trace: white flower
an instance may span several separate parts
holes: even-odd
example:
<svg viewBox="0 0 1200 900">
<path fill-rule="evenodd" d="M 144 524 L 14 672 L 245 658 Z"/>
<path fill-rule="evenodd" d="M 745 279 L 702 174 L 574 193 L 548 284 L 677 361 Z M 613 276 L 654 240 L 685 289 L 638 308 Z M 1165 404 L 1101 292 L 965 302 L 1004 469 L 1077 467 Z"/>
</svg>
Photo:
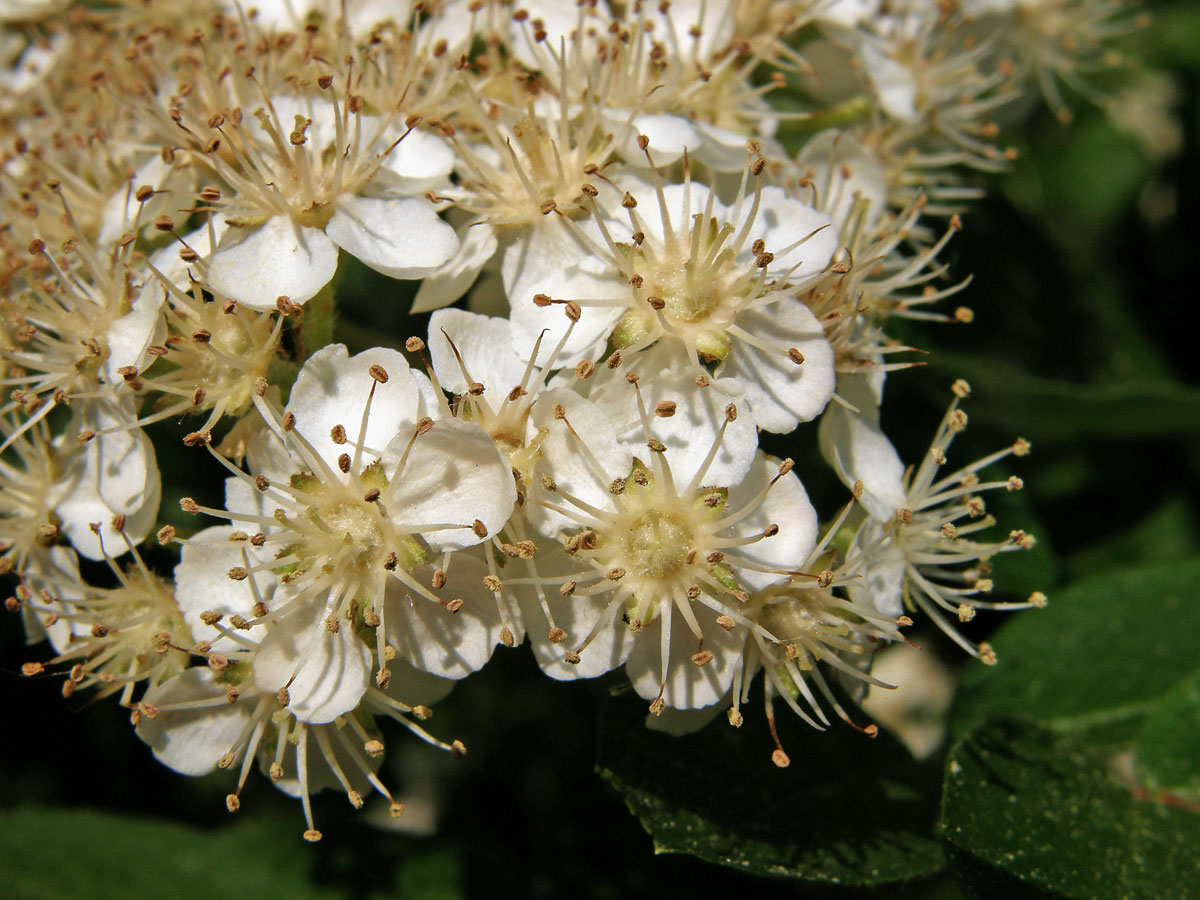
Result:
<svg viewBox="0 0 1200 900">
<path fill-rule="evenodd" d="M 406 129 L 392 118 L 371 116 L 340 102 L 332 93 L 332 80 L 326 94 L 278 95 L 245 120 L 226 120 L 220 113 L 196 127 L 216 133 L 235 146 L 244 165 L 235 168 L 213 153 L 204 159 L 232 188 L 232 195 L 211 201 L 213 209 L 224 211 L 226 229 L 207 264 L 206 281 L 216 291 L 256 309 L 272 309 L 281 294 L 300 304 L 314 296 L 335 274 L 339 246 L 379 272 L 397 278 L 422 278 L 438 269 L 458 252 L 458 237 L 422 193 L 444 182 L 453 165 L 453 153 L 442 139 L 421 130 Z"/>
<path fill-rule="evenodd" d="M 749 623 L 741 609 L 749 593 L 784 579 L 815 541 L 816 516 L 789 462 L 780 465 L 759 453 L 736 479 L 713 487 L 708 469 L 724 441 L 754 440 L 754 435 L 728 430 L 738 414 L 732 404 L 717 431 L 708 434 L 704 456 L 681 454 L 688 467 L 674 466 L 672 449 L 657 438 L 646 407 L 641 408 L 644 463 L 617 440 L 616 430 L 597 405 L 567 390 L 544 393 L 530 420 L 539 433 L 543 465 L 525 503 L 526 516 L 545 536 L 561 536 L 562 544 L 540 545 L 529 567 L 530 577 L 506 580 L 518 589 L 535 652 L 546 671 L 556 678 L 590 677 L 624 662 L 631 681 L 657 714 L 667 707 L 688 709 L 712 705 L 728 690 Z M 571 638 L 565 654 L 556 646 Z"/>
<path fill-rule="evenodd" d="M 390 608 L 407 617 L 411 614 L 384 598 L 407 597 L 403 602 L 425 604 L 442 617 L 439 636 L 448 652 L 410 658 L 435 674 L 461 678 L 466 672 L 457 653 L 458 641 L 497 644 L 501 628 L 480 576 L 470 591 L 459 582 L 457 550 L 474 545 L 505 526 L 516 498 L 511 470 L 486 432 L 476 424 L 452 419 L 435 421 L 426 414 L 437 409 L 432 387 L 424 376 L 411 372 L 400 353 L 379 348 L 350 358 L 344 346 L 331 344 L 309 358 L 293 387 L 288 411 L 280 415 L 262 398 L 255 398 L 274 435 L 249 444 L 246 453 L 253 475 L 240 474 L 228 484 L 227 511 L 205 510 L 188 499 L 184 509 L 203 511 L 257 528 L 252 545 L 264 548 L 286 590 L 282 605 L 271 609 L 277 619 L 263 645 L 275 654 L 260 687 L 287 683 L 295 668 L 313 655 L 326 660 L 322 668 L 345 671 L 341 681 L 356 686 L 372 666 L 357 640 L 346 644 L 351 625 L 364 615 L 377 643 L 377 682 L 388 684 L 391 635 L 402 626 L 387 619 Z M 313 701 L 320 722 L 341 704 L 353 708 L 362 694 Z M 246 580 L 257 563 L 250 560 L 227 568 L 230 578 Z M 411 620 L 432 634 L 423 612 Z M 472 654 L 476 667 L 487 660 Z"/>
<path fill-rule="evenodd" d="M 997 553 L 1033 548 L 1034 536 L 1014 529 L 1004 541 L 980 542 L 970 537 L 996 523 L 987 515 L 981 494 L 990 490 L 1020 490 L 1024 483 L 1015 476 L 991 482 L 981 481 L 977 472 L 1010 455 L 1026 455 L 1031 447 L 1021 438 L 1012 445 L 947 475 L 937 477 L 953 437 L 967 426 L 967 417 L 957 406 L 970 392 L 964 381 L 954 384 L 955 397 L 920 465 L 904 477 L 905 503 L 887 522 L 867 518 L 858 528 L 847 556 L 847 564 L 864 577 L 846 587 L 852 599 L 869 605 L 887 615 L 899 615 L 902 609 L 920 608 L 955 642 L 988 665 L 996 662 L 995 653 L 987 643 L 974 644 L 956 630 L 946 615 L 948 611 L 961 622 L 971 621 L 977 609 L 1010 610 L 1044 606 L 1047 598 L 1037 591 L 1024 603 L 998 602 L 981 599 L 993 590 L 989 561 Z"/>
<path fill-rule="evenodd" d="M 527 358 L 534 338 L 545 328 L 552 339 L 560 338 L 566 329 L 553 308 L 555 301 L 576 303 L 581 316 L 563 350 L 568 363 L 596 352 L 609 340 L 627 355 L 653 347 L 657 368 L 681 363 L 704 375 L 701 361 L 718 363 L 717 373 L 742 380 L 755 420 L 764 430 L 786 432 L 817 415 L 833 393 L 833 355 L 820 323 L 794 294 L 825 269 L 838 243 L 828 217 L 787 196 L 781 188 L 761 186 L 761 166 L 754 165 L 754 189 L 747 192 L 745 179 L 733 206 L 725 206 L 707 186 L 692 182 L 665 186 L 630 180 L 616 182 L 627 190 L 619 205 L 629 224 L 622 224 L 617 214 L 594 205 L 594 220 L 581 226 L 533 236 L 523 259 L 506 254 L 503 272 L 511 304 L 516 350 Z"/>
</svg>

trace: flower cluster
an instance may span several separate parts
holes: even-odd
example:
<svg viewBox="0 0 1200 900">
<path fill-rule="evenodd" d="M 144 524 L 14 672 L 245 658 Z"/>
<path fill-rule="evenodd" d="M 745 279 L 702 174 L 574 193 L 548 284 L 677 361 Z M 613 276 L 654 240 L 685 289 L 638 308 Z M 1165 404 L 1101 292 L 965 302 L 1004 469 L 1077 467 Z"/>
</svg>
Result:
<svg viewBox="0 0 1200 900">
<path fill-rule="evenodd" d="M 1085 92 L 1090 69 L 1114 63 L 1106 42 L 1128 26 L 1115 0 L 908 3 L 844 0 L 620 2 L 129 0 L 90 10 L 25 0 L 3 4 L 0 182 L 0 563 L 16 582 L 7 604 L 54 653 L 25 672 L 63 677 L 63 691 L 117 696 L 159 761 L 186 775 L 235 768 L 234 811 L 254 763 L 303 803 L 309 840 L 318 839 L 309 796 L 332 786 L 358 807 L 375 790 L 398 816 L 403 808 L 379 775 L 386 718 L 455 755 L 465 747 L 426 731 L 431 706 L 504 647 L 528 643 L 553 679 L 593 678 L 621 667 L 659 728 L 690 729 L 717 712 L 739 727 L 757 682 L 772 735 L 775 698 L 820 730 L 870 683 L 872 654 L 923 616 L 988 664 L 996 655 L 957 633 L 976 611 L 1045 604 L 990 601 L 989 559 L 1033 544 L 1023 531 L 987 538 L 986 493 L 1022 487 L 996 463 L 1029 451 L 1026 441 L 950 472 L 950 442 L 966 425 L 963 381 L 925 456 L 907 466 L 879 425 L 886 373 L 913 365 L 912 349 L 888 334 L 897 320 L 970 322 L 940 256 L 977 189 L 971 173 L 1001 169 L 1012 154 L 996 141 L 1038 89 L 1062 110 L 1061 84 Z M 327 334 L 340 270 L 356 261 L 392 279 L 414 313 L 432 313 L 426 336 L 387 335 L 355 354 Z M 187 454 L 227 475 L 224 502 L 183 496 L 180 514 L 158 508 L 164 492 L 155 453 Z M 828 477 L 821 460 L 845 486 L 847 504 L 822 526 L 802 482 Z M 138 547 L 149 539 L 178 553 L 173 572 L 157 571 Z M 798 463 L 763 452 L 760 434 L 788 435 Z"/>
</svg>

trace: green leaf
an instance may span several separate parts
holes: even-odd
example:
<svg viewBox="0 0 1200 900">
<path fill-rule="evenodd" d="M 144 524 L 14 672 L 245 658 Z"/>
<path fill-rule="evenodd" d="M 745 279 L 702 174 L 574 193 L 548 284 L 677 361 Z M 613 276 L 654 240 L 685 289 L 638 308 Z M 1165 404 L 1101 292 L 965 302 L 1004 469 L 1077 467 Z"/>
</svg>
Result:
<svg viewBox="0 0 1200 900">
<path fill-rule="evenodd" d="M 158 821 L 86 810 L 29 808 L 0 810 L 0 856 L 4 858 L 3 894 L 6 900 L 110 900 L 114 898 L 169 897 L 173 900 L 211 900 L 215 897 L 285 897 L 289 900 L 344 900 L 346 893 L 310 885 L 308 876 L 312 854 L 293 827 L 288 834 L 262 820 L 248 819 L 220 829 L 204 830 Z"/>
<path fill-rule="evenodd" d="M 807 727 L 780 705 L 779 734 L 793 761 L 787 769 L 772 764 L 765 721 L 749 716 L 741 729 L 731 728 L 722 717 L 697 733 L 679 738 L 646 729 L 644 705 L 626 700 L 612 700 L 601 713 L 597 770 L 616 788 L 653 838 L 657 852 L 686 854 L 753 873 L 828 883 L 867 885 L 907 879 L 940 870 L 945 863 L 940 846 L 933 836 L 937 790 L 936 773 L 914 762 L 902 746 L 884 735 L 872 740 L 837 722 L 824 734 Z"/>
<path fill-rule="evenodd" d="M 216 898 L 285 898 L 289 900 L 385 900 L 456 900 L 463 895 L 460 851 L 380 831 L 361 829 L 354 837 L 332 832 L 318 845 L 303 841 L 295 816 L 277 817 L 270 812 L 239 818 L 222 827 L 202 829 L 146 818 L 89 810 L 26 807 L 0 810 L 0 856 L 3 860 L 0 894 L 5 900 L 117 900 L 157 896 L 174 900 L 212 900 Z"/>
<path fill-rule="evenodd" d="M 1130 528 L 1072 554 L 1067 561 L 1068 571 L 1081 576 L 1134 560 L 1142 563 L 1161 562 L 1165 563 L 1196 557 L 1200 548 L 1200 536 L 1197 532 L 1189 499 L 1181 494 L 1169 497 L 1149 515 Z"/>
<path fill-rule="evenodd" d="M 976 897 L 1057 896 L 1087 900 L 1120 900 L 1137 897 L 1166 899 L 1191 897 L 1200 878 L 1200 815 L 1148 799 L 1113 778 L 1111 764 L 1074 737 L 1056 734 L 1029 724 L 999 721 L 980 728 L 953 748 L 948 762 L 941 825 L 949 859 Z M 989 869 L 1003 870 L 1007 879 L 996 879 Z"/>
<path fill-rule="evenodd" d="M 1060 727 L 1105 726 L 1141 715 L 1166 691 L 1200 667 L 1200 659 L 1185 649 L 1200 645 L 1200 559 L 1121 569 L 1078 581 L 1050 597 L 1049 607 L 1016 614 L 991 637 L 1000 663 L 995 667 L 968 666 L 952 711 L 957 733 L 961 733 L 991 714 L 1028 716 Z"/>
<path fill-rule="evenodd" d="M 1082 384 L 1032 375 L 1019 366 L 996 359 L 940 351 L 931 358 L 931 368 L 948 376 L 968 378 L 974 392 L 969 414 L 992 427 L 1006 429 L 1031 439 L 1036 446 L 1040 441 L 1063 443 L 1090 437 L 1115 439 L 1200 436 L 1200 390 L 1171 383 L 1131 380 L 1100 384 Z"/>
<path fill-rule="evenodd" d="M 1192 797 L 1200 796 L 1200 724 L 1200 672 L 1184 681 L 1160 700 L 1150 712 L 1138 732 L 1136 744 L 1136 769 L 1139 779 L 1148 790 Z"/>
</svg>

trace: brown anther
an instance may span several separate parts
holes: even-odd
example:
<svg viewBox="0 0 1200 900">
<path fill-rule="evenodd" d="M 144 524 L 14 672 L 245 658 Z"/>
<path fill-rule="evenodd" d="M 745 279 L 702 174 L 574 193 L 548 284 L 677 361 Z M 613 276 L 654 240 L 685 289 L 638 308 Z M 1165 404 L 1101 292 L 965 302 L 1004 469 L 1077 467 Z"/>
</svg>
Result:
<svg viewBox="0 0 1200 900">
<path fill-rule="evenodd" d="M 202 432 L 191 432 L 184 436 L 183 443 L 187 446 L 192 447 L 205 445 L 211 441 L 211 433 L 206 431 Z"/>
<path fill-rule="evenodd" d="M 568 319 L 569 319 L 573 322 L 578 322 L 581 316 L 581 308 L 579 303 L 573 300 L 565 303 L 564 311 Z"/>
<path fill-rule="evenodd" d="M 248 577 L 248 571 L 243 567 L 233 567 L 228 570 L 227 575 L 231 580 L 242 581 Z"/>
<path fill-rule="evenodd" d="M 193 499 L 189 497 L 183 497 L 180 501 L 180 506 L 183 511 L 195 514 L 200 512 L 199 507 Z"/>
<path fill-rule="evenodd" d="M 429 417 L 424 417 L 417 422 L 415 431 L 418 436 L 423 435 L 430 431 L 434 426 L 434 421 Z"/>
<path fill-rule="evenodd" d="M 322 838 L 322 834 L 319 830 L 310 828 L 305 830 L 302 835 L 304 840 L 311 843 L 319 842 Z"/>
<path fill-rule="evenodd" d="M 485 391 L 485 385 L 480 382 L 473 382 L 468 385 L 468 393 L 474 396 L 481 396 Z"/>
<path fill-rule="evenodd" d="M 660 441 L 652 438 L 647 443 L 648 448 L 657 453 L 664 453 L 667 449 L 666 445 Z"/>
<path fill-rule="evenodd" d="M 637 145 L 643 152 L 647 150 L 650 142 L 648 137 L 643 134 L 639 134 L 636 139 Z"/>
<path fill-rule="evenodd" d="M 23 675 L 29 677 L 41 674 L 46 670 L 43 664 L 39 662 L 27 662 L 22 665 L 21 670 Z"/>
<path fill-rule="evenodd" d="M 212 336 L 211 331 L 203 328 L 199 328 L 192 333 L 192 340 L 197 344 L 207 344 L 211 342 Z"/>
<path fill-rule="evenodd" d="M 407 339 L 405 343 L 406 350 L 411 353 L 417 353 L 425 349 L 426 345 L 424 341 L 420 337 L 412 336 Z"/>
<path fill-rule="evenodd" d="M 544 215 L 548 215 L 556 209 L 557 205 L 555 200 L 551 199 L 546 199 L 540 206 L 540 212 Z"/>
<path fill-rule="evenodd" d="M 482 582 L 487 589 L 495 594 L 500 594 L 503 590 L 503 583 L 497 575 L 490 574 L 483 577 Z"/>
<path fill-rule="evenodd" d="M 383 690 L 386 690 L 390 683 L 391 675 L 391 671 L 387 666 L 382 666 L 376 674 L 375 681 L 378 687 Z"/>
<path fill-rule="evenodd" d="M 581 192 L 589 197 L 594 198 L 598 196 L 599 192 L 595 186 L 585 182 L 580 188 Z"/>
<path fill-rule="evenodd" d="M 572 580 L 560 585 L 559 592 L 563 597 L 571 596 L 575 591 L 578 583 Z"/>
<path fill-rule="evenodd" d="M 431 583 L 434 590 L 441 590 L 447 582 L 447 576 L 444 570 L 438 569 L 433 572 Z"/>
<path fill-rule="evenodd" d="M 661 697 L 657 697 L 649 706 L 649 713 L 655 716 L 661 716 L 666 707 L 665 701 Z"/>
<path fill-rule="evenodd" d="M 363 497 L 364 502 L 374 502 L 378 500 L 381 495 L 381 492 L 379 488 L 372 488 L 366 492 Z"/>
<path fill-rule="evenodd" d="M 614 370 L 621 365 L 622 359 L 620 351 L 614 351 L 608 358 L 606 361 L 606 367 L 611 370 Z"/>
<path fill-rule="evenodd" d="M 168 525 L 164 525 L 157 533 L 157 539 L 161 546 L 171 543 L 175 539 L 176 533 L 174 526 Z"/>
<path fill-rule="evenodd" d="M 488 530 L 485 524 L 480 519 L 475 519 L 471 527 L 476 536 L 482 539 L 486 538 L 488 535 Z"/>
<path fill-rule="evenodd" d="M 548 634 L 548 637 L 551 642 L 555 644 L 562 643 L 567 637 L 567 632 L 559 627 L 556 626 L 551 628 Z"/>
<path fill-rule="evenodd" d="M 790 760 L 787 754 L 781 749 L 776 748 L 771 755 L 772 762 L 779 768 L 787 768 L 790 764 Z"/>
<path fill-rule="evenodd" d="M 666 304 L 663 298 L 656 296 L 648 296 L 646 301 L 650 307 L 657 311 L 660 311 L 664 309 Z"/>
<path fill-rule="evenodd" d="M 736 626 L 735 620 L 726 615 L 721 615 L 716 618 L 716 623 L 722 628 L 727 631 L 732 631 Z"/>
<path fill-rule="evenodd" d="M 958 323 L 968 324 L 974 321 L 974 311 L 968 307 L 960 306 L 954 311 L 954 318 Z"/>
<path fill-rule="evenodd" d="M 702 650 L 691 656 L 691 660 L 697 667 L 701 667 L 709 663 L 714 659 L 714 655 L 710 651 Z"/>
<path fill-rule="evenodd" d="M 464 744 L 459 740 L 454 740 L 451 744 L 451 752 L 453 757 L 457 759 L 463 758 L 467 754 L 467 750 Z"/>
<path fill-rule="evenodd" d="M 797 365 L 804 363 L 805 358 L 801 352 L 796 348 L 789 348 L 787 355 L 792 362 Z"/>
<path fill-rule="evenodd" d="M 627 191 L 624 195 L 621 202 L 622 207 L 629 209 L 634 209 L 637 205 L 637 200 L 632 194 Z"/>
<path fill-rule="evenodd" d="M 377 364 L 372 364 L 369 369 L 369 373 L 374 380 L 381 384 L 385 384 L 389 381 L 389 376 L 386 370 L 381 366 Z"/>
<path fill-rule="evenodd" d="M 154 219 L 153 225 L 155 229 L 161 232 L 172 232 L 175 227 L 174 219 L 168 215 L 160 215 Z"/>
<path fill-rule="evenodd" d="M 586 379 L 591 377 L 595 370 L 595 364 L 589 360 L 583 360 L 576 364 L 575 369 L 576 377 L 580 379 Z"/>
</svg>

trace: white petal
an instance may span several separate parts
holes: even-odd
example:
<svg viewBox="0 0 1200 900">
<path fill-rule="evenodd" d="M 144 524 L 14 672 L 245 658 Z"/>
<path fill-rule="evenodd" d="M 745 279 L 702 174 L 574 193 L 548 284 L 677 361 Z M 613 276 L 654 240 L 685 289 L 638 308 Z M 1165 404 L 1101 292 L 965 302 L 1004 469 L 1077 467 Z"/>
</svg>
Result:
<svg viewBox="0 0 1200 900">
<path fill-rule="evenodd" d="M 532 585 L 520 585 L 515 587 L 534 654 L 544 672 L 559 681 L 597 677 L 623 664 L 633 649 L 634 637 L 618 612 L 601 621 L 611 595 L 591 597 L 563 597 L 551 583 L 542 590 L 555 627 L 566 631 L 567 639 L 557 644 L 549 639 L 551 624 L 545 614 L 537 592 Z M 555 540 L 539 541 L 534 559 L 539 577 L 546 579 L 583 572 L 578 560 L 570 556 Z M 597 622 L 601 622 L 595 637 L 579 653 L 579 664 L 565 662 L 566 653 L 580 648 Z"/>
<path fill-rule="evenodd" d="M 766 250 L 775 256 L 768 268 L 768 275 L 781 277 L 786 275 L 791 282 L 800 282 L 823 272 L 839 245 L 838 235 L 830 217 L 787 195 L 783 188 L 768 186 L 762 189 L 760 202 L 750 236 L 764 240 Z M 747 198 L 737 220 L 740 225 L 751 209 L 751 201 Z"/>
<path fill-rule="evenodd" d="M 207 667 L 196 667 L 185 671 L 148 691 L 143 699 L 145 703 L 158 707 L 174 704 L 208 700 L 218 701 L 215 705 L 194 709 L 171 710 L 163 709 L 154 717 L 141 715 L 136 729 L 139 737 L 150 746 L 155 757 L 166 766 L 181 774 L 196 776 L 204 775 L 215 770 L 222 756 L 234 749 L 234 744 L 252 716 L 255 698 L 245 696 L 233 703 L 227 702 L 225 688 L 216 682 L 214 672 Z"/>
<path fill-rule="evenodd" d="M 249 568 L 271 560 L 274 552 L 253 547 L 248 541 L 229 541 L 236 529 L 231 526 L 214 526 L 200 532 L 183 543 L 180 561 L 175 569 L 176 601 L 195 640 L 210 642 L 219 653 L 238 646 L 234 641 L 202 621 L 201 615 L 209 611 L 216 612 L 227 618 L 235 614 L 251 620 L 256 602 L 272 603 L 278 581 L 271 571 L 256 572 L 240 582 L 229 578 L 228 571 L 235 567 Z M 237 631 L 240 637 L 257 642 L 265 633 L 265 625 L 255 625 L 249 629 Z"/>
<path fill-rule="evenodd" d="M 416 129 L 407 133 L 386 156 L 375 179 L 410 196 L 416 196 L 445 183 L 456 162 L 456 156 L 452 147 L 447 140 L 424 130 Z"/>
<path fill-rule="evenodd" d="M 438 216 L 431 202 L 423 198 L 407 198 L 391 199 L 352 196 L 339 199 L 336 212 L 326 227 L 326 234 L 339 246 L 373 269 L 394 278 L 413 279 L 422 278 L 432 273 L 453 257 L 459 247 L 459 241 L 452 227 Z"/>
<path fill-rule="evenodd" d="M 457 553 L 453 558 L 443 588 L 435 591 L 431 586 L 432 567 L 422 567 L 412 573 L 428 590 L 448 602 L 461 599 L 464 604 L 453 614 L 443 606 L 406 589 L 395 579 L 389 580 L 384 618 L 388 644 L 394 648 L 417 669 L 445 678 L 460 679 L 483 667 L 499 642 L 501 624 L 494 595 L 482 583 L 488 573 L 487 566 L 478 560 Z"/>
<path fill-rule="evenodd" d="M 725 172 L 738 172 L 746 166 L 750 158 L 747 146 L 748 139 L 747 135 L 699 121 L 693 124 L 703 139 L 693 154 L 697 159 L 716 171 Z"/>
<path fill-rule="evenodd" d="M 861 410 L 856 413 L 839 403 L 831 403 L 820 420 L 818 435 L 822 455 L 845 485 L 852 487 L 857 480 L 863 483 L 862 505 L 874 519 L 888 521 L 897 510 L 907 505 L 906 492 L 903 485 L 904 465 L 894 447 L 878 426 L 879 410 L 867 378 L 861 375 L 845 375 L 838 380 L 838 395 Z"/>
<path fill-rule="evenodd" d="M 776 303 L 737 315 L 736 324 L 753 335 L 782 346 L 776 351 L 768 352 L 736 339 L 732 351 L 720 373 L 742 381 L 755 419 L 763 430 L 778 433 L 789 433 L 801 421 L 808 421 L 820 414 L 833 395 L 836 380 L 833 351 L 818 320 L 802 302 L 792 297 L 785 297 Z M 804 362 L 798 365 L 792 361 L 785 348 L 794 348 L 804 356 Z"/>
<path fill-rule="evenodd" d="M 815 546 L 818 530 L 817 515 L 794 469 L 777 480 L 756 510 L 736 524 L 733 534 L 746 536 L 761 532 L 769 525 L 778 525 L 778 533 L 736 550 L 737 555 L 770 568 L 786 571 L 795 570 Z M 731 489 L 727 509 L 740 510 L 755 497 L 778 473 L 779 461 L 760 453 L 758 460 L 745 480 Z M 787 574 L 757 571 L 732 564 L 739 584 L 752 591 L 787 579 Z"/>
<path fill-rule="evenodd" d="M 650 730 L 670 734 L 677 737 L 698 732 L 708 725 L 725 708 L 725 704 L 719 703 L 699 709 L 688 709 L 684 710 L 668 707 L 658 715 L 648 714 L 645 719 L 645 725 Z"/>
<path fill-rule="evenodd" d="M 698 651 L 699 643 L 679 610 L 672 610 L 672 617 L 669 651 L 670 659 L 663 699 L 667 706 L 676 709 L 699 709 L 718 703 L 729 690 L 746 639 L 742 628 L 727 631 L 716 623 L 716 613 L 694 602 L 692 608 L 704 634 L 704 649 L 712 653 L 714 658 L 703 666 L 696 666 L 690 658 Z M 662 687 L 661 654 L 662 615 L 636 636 L 635 646 L 626 664 L 626 671 L 635 689 L 642 698 L 653 702 Z"/>
<path fill-rule="evenodd" d="M 286 296 L 299 305 L 310 299 L 331 280 L 336 270 L 338 257 L 337 247 L 323 231 L 293 224 L 287 217 L 277 215 L 255 228 L 232 227 L 222 236 L 219 247 L 209 263 L 207 282 L 213 291 L 253 309 L 274 310 L 278 296 Z"/>
<path fill-rule="evenodd" d="M 643 135 L 649 138 L 650 157 L 657 166 L 667 165 L 680 159 L 686 150 L 693 151 L 702 145 L 703 139 L 689 120 L 682 116 L 666 114 L 635 115 L 630 125 L 621 124 L 623 138 L 618 145 L 618 151 L 626 161 L 635 166 L 646 165 L 646 156 L 637 143 L 638 136 Z"/>
<path fill-rule="evenodd" d="M 495 255 L 498 245 L 495 229 L 487 223 L 479 223 L 460 228 L 457 233 L 460 243 L 460 248 L 453 258 L 423 280 L 414 300 L 411 313 L 416 314 L 448 306 L 462 297 L 470 288 L 487 262 Z"/>
<path fill-rule="evenodd" d="M 555 493 L 543 490 L 540 483 L 543 474 L 549 476 L 560 489 L 590 505 L 601 508 L 611 508 L 610 485 L 615 478 L 628 477 L 632 470 L 632 453 L 618 441 L 614 425 L 599 406 L 570 390 L 545 391 L 533 406 L 528 425 L 528 442 L 536 443 L 539 432 L 545 432 L 540 441 L 541 456 L 529 487 L 529 498 L 571 509 L 571 503 Z M 549 538 L 563 530 L 578 526 L 575 521 L 528 501 L 524 508 L 530 523 Z M 562 406 L 566 419 L 556 418 L 554 406 Z M 585 440 L 588 454 L 581 450 Z"/>
<path fill-rule="evenodd" d="M 135 216 L 143 227 L 151 223 L 158 214 L 165 211 L 169 204 L 171 192 L 167 187 L 167 178 L 173 171 L 171 165 L 165 162 L 160 153 L 155 152 L 106 202 L 101 217 L 101 230 L 96 242 L 99 247 L 109 250 L 124 233 L 132 231 Z M 135 193 L 142 185 L 160 189 L 144 203 L 137 200 Z"/>
<path fill-rule="evenodd" d="M 364 642 L 349 627 L 342 627 L 335 633 L 329 633 L 322 620 L 301 614 L 292 614 L 271 623 L 253 659 L 254 680 L 257 687 L 265 692 L 274 693 L 287 686 L 289 701 L 288 709 L 297 720 L 314 724 L 326 723 L 356 708 L 369 686 L 372 667 L 372 654 Z"/>
<path fill-rule="evenodd" d="M 382 455 L 389 442 L 400 432 L 407 439 L 420 416 L 423 403 L 417 381 L 426 377 L 412 372 L 402 353 L 386 348 L 373 348 L 351 357 L 343 344 L 332 344 L 321 348 L 306 361 L 298 376 L 289 398 L 289 409 L 296 417 L 296 428 L 313 446 L 333 471 L 337 472 L 337 459 L 342 453 L 353 452 L 361 437 L 364 450 L 364 464 Z M 348 444 L 336 444 L 330 434 L 338 424 L 345 430 Z M 381 366 L 388 375 L 387 383 L 376 382 L 370 371 L 372 366 Z M 369 397 L 371 402 L 366 429 L 363 433 L 362 421 Z"/>
<path fill-rule="evenodd" d="M 109 349 L 109 354 L 103 365 L 105 379 L 111 384 L 119 385 L 124 382 L 119 370 L 130 365 L 140 370 L 147 362 L 147 348 L 162 336 L 166 326 L 162 315 L 163 293 L 152 278 L 132 299 L 130 310 L 112 323 L 105 334 L 105 340 Z"/>
<path fill-rule="evenodd" d="M 652 416 L 650 434 L 668 447 L 666 458 L 678 488 L 682 490 L 704 463 L 714 444 L 720 447 L 697 486 L 728 486 L 741 480 L 752 465 L 758 445 L 757 428 L 740 382 L 732 379 L 719 379 L 699 388 L 691 371 L 663 370 L 653 377 L 643 377 L 641 392 L 648 410 L 652 412 L 661 401 L 676 403 L 674 414 L 667 417 Z M 617 390 L 604 392 L 597 401 L 617 423 L 619 436 L 636 454 L 645 444 L 647 437 L 642 426 L 635 392 L 619 384 Z M 728 405 L 732 403 L 738 415 L 718 440 Z"/>
<path fill-rule="evenodd" d="M 880 47 L 866 42 L 861 49 L 861 59 L 864 68 L 876 91 L 880 105 L 885 113 L 903 121 L 914 121 L 919 115 L 916 107 L 917 87 L 915 75 L 911 69 L 888 56 Z"/>
<path fill-rule="evenodd" d="M 903 586 L 907 561 L 903 551 L 881 533 L 881 525 L 869 520 L 860 527 L 849 555 L 851 560 L 865 557 L 862 577 L 847 584 L 847 591 L 853 601 L 863 603 L 873 607 L 888 616 L 897 617 L 903 613 Z"/>
<path fill-rule="evenodd" d="M 454 393 L 465 393 L 470 382 L 463 375 L 464 367 L 471 381 L 485 385 L 484 399 L 498 405 L 510 391 L 521 384 L 526 370 L 526 364 L 520 360 L 512 348 L 511 326 L 507 319 L 482 316 L 458 309 L 444 309 L 434 312 L 429 325 L 429 350 L 434 371 L 442 387 Z M 451 340 L 462 360 L 460 364 L 451 347 Z"/>
<path fill-rule="evenodd" d="M 100 433 L 71 456 L 71 466 L 65 478 L 55 487 L 56 512 L 62 521 L 62 530 L 81 555 L 94 560 L 104 559 L 101 541 L 112 557 L 125 552 L 124 540 L 111 526 L 115 515 L 125 515 L 125 532 L 135 544 L 148 535 L 156 520 L 161 492 L 161 484 L 153 444 L 140 429 Z M 134 416 L 128 404 L 95 404 L 85 407 L 83 422 L 88 430 L 99 432 L 110 427 L 128 426 Z M 93 522 L 101 525 L 99 538 L 91 529 Z"/>
<path fill-rule="evenodd" d="M 410 435 L 399 434 L 389 447 L 384 459 L 392 481 L 382 499 L 385 508 L 400 526 L 418 531 L 435 550 L 456 549 L 474 545 L 483 540 L 471 526 L 477 520 L 482 523 L 488 535 L 496 535 L 508 521 L 516 501 L 516 490 L 510 464 L 503 458 L 488 434 L 478 424 L 451 419 L 439 421 L 413 441 L 402 470 L 398 472 L 393 468 L 409 444 Z M 432 526 L 451 525 L 447 529 Z"/>
<path fill-rule="evenodd" d="M 534 295 L 543 294 L 560 301 L 578 300 L 582 308 L 581 317 L 575 325 L 559 359 L 561 365 L 570 365 L 602 350 L 604 342 L 625 311 L 621 306 L 589 306 L 587 301 L 620 299 L 628 294 L 629 289 L 616 272 L 607 270 L 594 249 L 584 245 L 559 223 L 551 221 L 534 228 L 527 239 L 510 245 L 505 251 L 502 264 L 502 275 L 512 311 L 514 349 L 522 359 L 529 359 L 540 336 L 544 331 L 543 346 L 556 346 L 570 325 L 562 303 L 539 308 L 533 301 Z"/>
</svg>

